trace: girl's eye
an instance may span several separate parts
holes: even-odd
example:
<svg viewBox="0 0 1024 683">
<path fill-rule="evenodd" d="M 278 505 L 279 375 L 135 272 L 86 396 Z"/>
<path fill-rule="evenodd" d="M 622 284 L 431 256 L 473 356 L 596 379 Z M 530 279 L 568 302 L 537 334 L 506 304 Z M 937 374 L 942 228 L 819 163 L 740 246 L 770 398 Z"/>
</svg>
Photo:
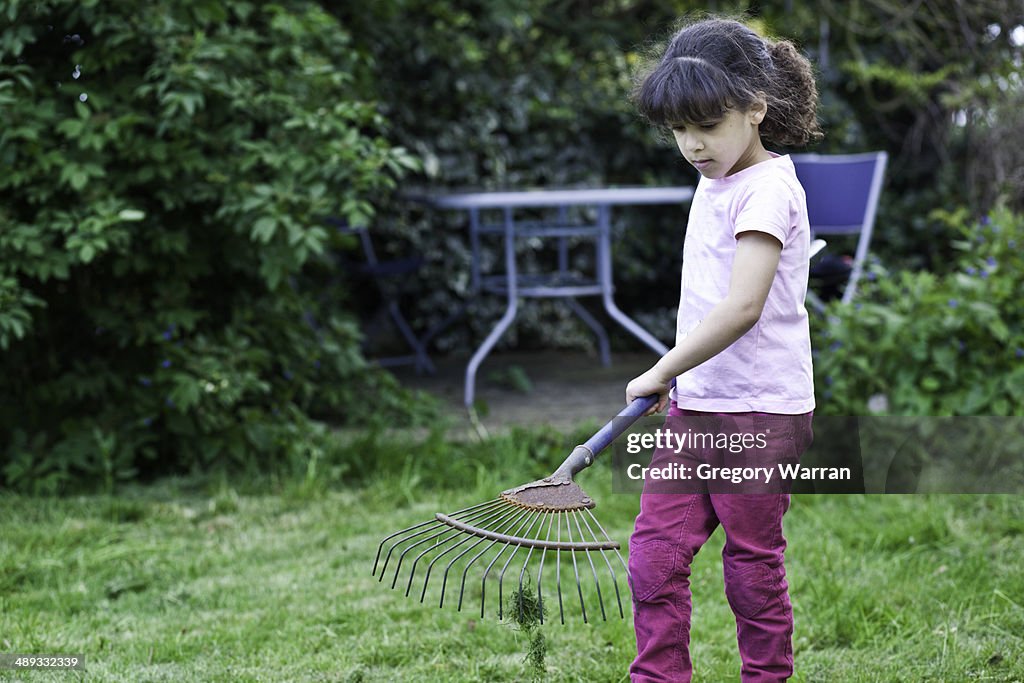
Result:
<svg viewBox="0 0 1024 683">
<path fill-rule="evenodd" d="M 694 123 L 682 123 L 671 125 L 670 130 L 683 133 L 689 128 L 695 128 L 708 131 L 715 129 L 719 125 L 720 121 L 706 121 L 708 122 Z"/>
</svg>

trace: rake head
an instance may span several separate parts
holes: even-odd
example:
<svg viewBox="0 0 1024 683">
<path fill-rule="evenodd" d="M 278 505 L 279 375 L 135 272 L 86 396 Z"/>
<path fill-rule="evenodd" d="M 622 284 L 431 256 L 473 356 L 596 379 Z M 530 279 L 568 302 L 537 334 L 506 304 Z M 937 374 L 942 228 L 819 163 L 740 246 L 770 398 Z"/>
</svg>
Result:
<svg viewBox="0 0 1024 683">
<path fill-rule="evenodd" d="M 498 592 L 498 619 L 505 618 L 505 589 L 512 589 L 511 603 L 518 608 L 518 621 L 524 620 L 524 591 L 532 580 L 536 586 L 536 613 L 528 616 L 544 623 L 546 595 L 550 596 L 553 581 L 560 622 L 564 624 L 566 611 L 575 612 L 576 606 L 585 623 L 596 605 L 602 619 L 607 620 L 609 611 L 624 618 L 623 593 L 629 595 L 630 578 L 618 544 L 610 538 L 592 512 L 595 503 L 572 478 L 593 462 L 596 455 L 659 400 L 657 394 L 636 399 L 588 440 L 576 448 L 551 476 L 502 492 L 497 499 L 447 514 L 437 513 L 435 519 L 389 535 L 380 543 L 372 572 L 382 583 L 389 575 L 391 588 L 403 588 L 407 597 L 417 588 L 420 602 L 425 602 L 431 577 L 440 574 L 438 606 L 442 608 L 458 584 L 457 609 L 461 611 L 468 595 L 480 598 L 480 618 L 485 618 L 488 585 Z M 563 596 L 562 585 L 575 586 L 575 599 Z M 614 611 L 606 609 L 605 598 L 615 594 Z M 482 576 L 470 578 L 470 570 L 476 568 L 482 570 Z M 404 568 L 409 578 L 398 581 Z M 419 574 L 423 586 L 416 582 Z"/>
<path fill-rule="evenodd" d="M 588 621 L 587 605 L 596 606 L 603 619 L 607 619 L 604 595 L 613 591 L 618 615 L 624 617 L 620 576 L 615 567 L 619 566 L 624 587 L 628 587 L 628 571 L 615 542 L 609 538 L 588 508 L 578 511 L 544 511 L 521 508 L 500 498 L 489 502 L 446 515 L 438 513 L 435 520 L 409 528 L 387 537 L 380 545 L 373 572 L 382 582 L 389 576 L 391 588 L 404 588 L 405 596 L 411 595 L 415 584 L 421 602 L 425 601 L 432 574 L 440 580 L 438 607 L 455 599 L 454 588 L 458 584 L 457 610 L 462 611 L 468 592 L 480 600 L 480 617 L 486 617 L 488 584 L 497 581 L 498 619 L 505 618 L 505 588 L 513 589 L 520 596 L 533 579 L 536 586 L 541 623 L 544 619 L 545 594 L 553 580 L 560 621 L 564 623 L 567 604 L 562 588 L 571 576 L 583 621 Z M 481 577 L 469 579 L 473 566 L 483 571 Z M 408 579 L 398 583 L 404 567 L 408 572 Z M 594 584 L 584 589 L 583 581 L 592 578 Z M 417 575 L 422 576 L 422 586 L 416 582 Z"/>
</svg>

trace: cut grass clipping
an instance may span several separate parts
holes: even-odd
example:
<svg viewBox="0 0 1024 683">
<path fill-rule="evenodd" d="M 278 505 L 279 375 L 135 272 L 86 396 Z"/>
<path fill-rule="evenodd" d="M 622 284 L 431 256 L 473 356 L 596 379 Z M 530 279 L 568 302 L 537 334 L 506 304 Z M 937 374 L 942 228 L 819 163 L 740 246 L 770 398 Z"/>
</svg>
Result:
<svg viewBox="0 0 1024 683">
<path fill-rule="evenodd" d="M 512 613 L 512 620 L 517 630 L 525 634 L 528 639 L 528 649 L 524 661 L 530 668 L 535 678 L 540 679 L 545 673 L 545 659 L 547 651 L 547 646 L 542 628 L 542 617 L 547 615 L 531 585 L 528 574 L 521 587 L 514 590 L 511 597 Z"/>
</svg>

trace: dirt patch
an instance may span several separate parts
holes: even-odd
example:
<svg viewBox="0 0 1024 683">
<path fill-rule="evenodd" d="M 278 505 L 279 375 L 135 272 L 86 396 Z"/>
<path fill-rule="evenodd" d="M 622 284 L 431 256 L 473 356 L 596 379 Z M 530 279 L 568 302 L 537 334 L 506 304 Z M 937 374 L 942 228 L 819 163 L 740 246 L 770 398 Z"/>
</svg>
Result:
<svg viewBox="0 0 1024 683">
<path fill-rule="evenodd" d="M 658 358 L 651 352 L 621 352 L 613 354 L 611 366 L 602 367 L 597 357 L 583 352 L 566 351 L 514 352 L 494 353 L 486 358 L 477 375 L 476 397 L 482 408 L 478 413 L 481 421 L 488 431 L 497 432 L 512 425 L 549 425 L 564 429 L 588 422 L 604 423 L 624 407 L 624 393 L 627 382 L 650 367 Z M 394 369 L 394 374 L 408 387 L 425 391 L 441 399 L 458 427 L 470 429 L 471 423 L 463 404 L 465 372 L 468 358 L 434 358 L 437 374 L 417 376 L 411 367 Z"/>
</svg>

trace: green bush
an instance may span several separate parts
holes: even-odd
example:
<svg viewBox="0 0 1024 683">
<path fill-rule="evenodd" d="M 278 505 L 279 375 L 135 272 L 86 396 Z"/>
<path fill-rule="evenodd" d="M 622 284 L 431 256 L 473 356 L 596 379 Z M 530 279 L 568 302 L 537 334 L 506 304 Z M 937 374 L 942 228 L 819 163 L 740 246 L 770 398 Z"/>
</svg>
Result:
<svg viewBox="0 0 1024 683">
<path fill-rule="evenodd" d="M 639 118 L 628 99 L 631 71 L 643 43 L 669 26 L 690 3 L 645 7 L 633 2 L 558 3 L 547 0 L 459 3 L 430 0 L 381 0 L 371 3 L 342 3 L 331 8 L 351 30 L 360 49 L 372 54 L 379 79 L 382 106 L 397 140 L 424 159 L 423 171 L 408 178 L 434 192 L 480 189 L 662 184 L 688 185 L 696 182 L 696 172 L 682 163 L 673 145 Z M 629 313 L 675 306 L 679 294 L 665 274 L 677 273 L 687 208 L 678 206 L 616 208 L 614 212 L 616 300 Z M 406 241 L 426 259 L 424 277 L 440 284 L 410 303 L 409 311 L 423 329 L 443 319 L 469 298 L 469 255 L 465 212 L 424 212 L 403 204 L 381 212 L 392 218 L 396 241 Z M 513 326 L 501 340 L 521 348 L 581 347 L 593 344 L 593 335 L 561 302 L 532 301 L 522 307 Z M 467 350 L 476 347 L 502 313 L 506 302 L 498 297 L 473 299 L 466 325 L 452 327 L 436 341 L 438 348 Z M 535 241 L 520 240 L 519 265 L 540 272 L 554 269 L 553 240 L 538 248 Z M 589 273 L 594 257 L 592 241 L 570 249 L 570 267 Z M 501 239 L 483 239 L 485 263 L 501 263 Z M 583 301 L 601 320 L 608 319 L 593 299 Z M 632 347 L 639 343 L 623 332 Z"/>
<path fill-rule="evenodd" d="M 397 139 L 424 159 L 424 172 L 409 179 L 432 190 L 695 183 L 698 177 L 666 140 L 637 117 L 628 99 L 632 71 L 653 41 L 665 37 L 679 17 L 708 10 L 708 3 L 688 0 L 660 3 L 631 0 L 597 0 L 585 3 L 544 0 L 457 3 L 434 0 L 380 0 L 370 3 L 334 3 L 331 8 L 351 30 L 359 49 L 373 55 L 384 110 Z M 942 222 L 928 218 L 931 207 L 968 205 L 980 215 L 999 197 L 1014 198 L 1015 146 L 997 142 L 1020 137 L 1014 99 L 1022 50 L 1011 38 L 1017 13 L 1012 0 L 935 4 L 929 12 L 907 12 L 904 1 L 889 0 L 867 3 L 797 3 L 776 1 L 711 3 L 716 12 L 746 12 L 759 31 L 795 40 L 817 65 L 822 102 L 819 112 L 827 137 L 811 151 L 836 154 L 883 148 L 891 154 L 873 248 L 894 265 L 945 272 L 953 236 Z M 623 208 L 614 210 L 616 300 L 623 309 L 670 342 L 678 290 L 679 250 L 685 225 L 685 210 L 678 207 Z M 426 257 L 425 277 L 441 285 L 409 304 L 410 315 L 424 329 L 445 318 L 469 297 L 469 261 L 463 215 L 408 213 L 393 221 L 395 233 Z M 593 335 L 558 302 L 529 302 L 502 341 L 522 347 L 586 346 Z M 438 349 L 473 349 L 501 314 L 505 302 L 486 296 L 474 301 L 467 325 L 453 328 L 437 340 Z M 536 248 L 523 239 L 519 263 L 542 270 Z M 484 241 L 484 260 L 500 264 L 500 241 Z M 570 265 L 584 269 L 592 250 L 573 251 Z M 635 347 L 637 342 L 612 324 L 609 329 Z M 382 213 L 400 215 L 395 206 Z"/>
<path fill-rule="evenodd" d="M 1023 415 L 1024 409 L 1024 314 L 1019 298 L 1024 286 L 1024 215 L 998 209 L 979 222 L 970 221 L 965 212 L 935 212 L 933 219 L 945 221 L 963 237 L 954 243 L 959 255 L 948 275 L 938 276 L 928 272 L 890 272 L 877 263 L 870 270 L 867 281 L 854 304 L 832 304 L 816 332 L 815 374 L 821 412 L 842 415 L 861 415 L 877 412 L 899 415 Z"/>
<path fill-rule="evenodd" d="M 4 3 L 0 45 L 0 158 L 0 414 L 0 482 L 23 489 L 57 491 L 73 483 L 113 483 L 139 474 L 233 466 L 267 469 L 280 459 L 307 458 L 317 446 L 315 417 L 351 418 L 368 409 L 365 397 L 373 394 L 375 410 L 402 410 L 402 398 L 389 378 L 371 370 L 359 354 L 359 330 L 333 299 L 313 295 L 331 273 L 325 254 L 352 245 L 323 222 L 328 214 L 364 225 L 404 171 L 417 165 L 410 155 L 387 141 L 384 121 L 372 99 L 370 65 L 351 45 L 351 35 L 315 2 L 250 3 L 240 2 L 147 3 L 55 0 Z"/>
</svg>

